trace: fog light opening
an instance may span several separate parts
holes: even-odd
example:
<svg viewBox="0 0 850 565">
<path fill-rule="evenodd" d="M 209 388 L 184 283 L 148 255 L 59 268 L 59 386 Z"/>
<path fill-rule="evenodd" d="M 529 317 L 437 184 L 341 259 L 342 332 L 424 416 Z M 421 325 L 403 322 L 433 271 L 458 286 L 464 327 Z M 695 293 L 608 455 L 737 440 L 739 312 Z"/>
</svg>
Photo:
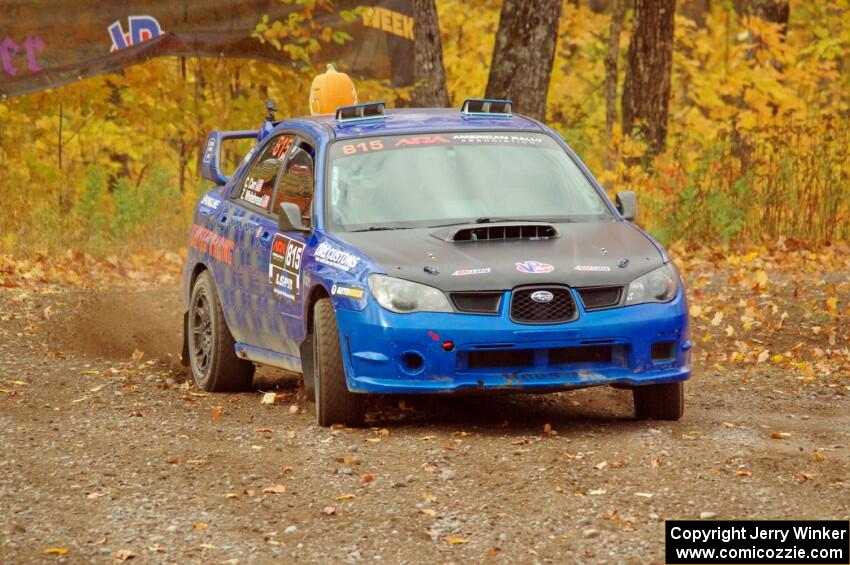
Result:
<svg viewBox="0 0 850 565">
<path fill-rule="evenodd" d="M 675 341 L 665 341 L 663 342 L 657 342 L 652 344 L 651 352 L 652 360 L 655 362 L 660 362 L 669 361 L 675 359 Z"/>
<path fill-rule="evenodd" d="M 401 357 L 402 367 L 404 371 L 410 374 L 416 374 L 422 371 L 424 367 L 424 358 L 420 353 L 413 351 L 409 351 L 402 354 Z"/>
</svg>

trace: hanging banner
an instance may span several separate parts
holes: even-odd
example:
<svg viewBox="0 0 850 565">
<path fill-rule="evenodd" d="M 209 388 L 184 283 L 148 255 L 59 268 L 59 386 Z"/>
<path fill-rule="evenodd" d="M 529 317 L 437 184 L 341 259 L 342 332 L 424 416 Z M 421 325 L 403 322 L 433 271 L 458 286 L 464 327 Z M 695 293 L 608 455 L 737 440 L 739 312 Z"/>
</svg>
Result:
<svg viewBox="0 0 850 565">
<path fill-rule="evenodd" d="M 110 72 L 160 56 L 233 57 L 294 65 L 289 54 L 250 36 L 265 14 L 271 22 L 286 21 L 290 14 L 303 10 L 297 3 L 284 3 L 280 0 L 207 0 L 200 2 L 189 0 L 114 0 L 107 2 L 84 0 L 3 0 L 0 10 L 0 99 L 55 87 L 91 76 Z M 342 43 L 322 42 L 320 51 L 311 57 L 315 63 L 333 62 L 356 78 L 388 79 L 393 86 L 405 86 L 413 83 L 414 42 L 412 3 L 401 0 L 326 0 L 317 3 L 312 15 L 317 35 L 325 28 L 351 36 Z M 355 12 L 356 16 L 348 22 L 340 16 L 341 11 Z"/>
</svg>

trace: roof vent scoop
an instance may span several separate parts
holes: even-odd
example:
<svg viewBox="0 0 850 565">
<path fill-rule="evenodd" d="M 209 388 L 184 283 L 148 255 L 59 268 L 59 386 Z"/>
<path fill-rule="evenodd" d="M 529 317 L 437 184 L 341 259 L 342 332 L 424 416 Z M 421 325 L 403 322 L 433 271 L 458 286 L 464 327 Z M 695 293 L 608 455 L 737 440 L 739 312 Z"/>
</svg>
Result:
<svg viewBox="0 0 850 565">
<path fill-rule="evenodd" d="M 493 241 L 522 240 L 540 240 L 553 239 L 559 237 L 559 233 L 553 225 L 544 223 L 499 223 L 482 226 L 452 227 L 431 232 L 432 236 L 444 241 L 456 242 Z"/>
<path fill-rule="evenodd" d="M 512 115 L 512 101 L 504 99 L 484 99 L 468 98 L 464 100 L 461 109 L 461 113 L 468 116 L 497 116 L 508 117 Z"/>
</svg>

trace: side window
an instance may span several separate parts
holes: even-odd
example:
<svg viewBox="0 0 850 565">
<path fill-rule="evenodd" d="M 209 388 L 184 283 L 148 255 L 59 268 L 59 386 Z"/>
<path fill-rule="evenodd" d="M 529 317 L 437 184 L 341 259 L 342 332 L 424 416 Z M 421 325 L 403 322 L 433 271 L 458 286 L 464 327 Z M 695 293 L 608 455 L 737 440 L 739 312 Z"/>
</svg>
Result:
<svg viewBox="0 0 850 565">
<path fill-rule="evenodd" d="M 289 158 L 286 163 L 274 204 L 274 211 L 279 212 L 280 203 L 289 202 L 297 204 L 300 208 L 302 217 L 309 218 L 314 188 L 314 166 L 312 154 L 316 153 L 307 143 L 301 143 L 291 150 Z"/>
<path fill-rule="evenodd" d="M 245 176 L 240 188 L 239 199 L 245 202 L 266 210 L 269 210 L 276 177 L 281 168 L 294 139 L 293 135 L 281 135 L 270 140 L 265 147 L 261 155 L 251 166 Z"/>
</svg>

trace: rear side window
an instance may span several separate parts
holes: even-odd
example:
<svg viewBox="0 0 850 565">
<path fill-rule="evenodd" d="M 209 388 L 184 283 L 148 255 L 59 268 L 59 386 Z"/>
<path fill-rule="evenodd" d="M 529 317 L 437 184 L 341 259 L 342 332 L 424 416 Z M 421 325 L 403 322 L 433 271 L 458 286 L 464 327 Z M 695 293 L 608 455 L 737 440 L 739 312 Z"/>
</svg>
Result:
<svg viewBox="0 0 850 565">
<path fill-rule="evenodd" d="M 300 208 L 302 217 L 308 218 L 310 214 L 310 208 L 312 203 L 314 188 L 314 166 L 311 147 L 305 143 L 301 143 L 296 147 L 292 149 L 284 170 L 276 198 L 274 211 L 278 212 L 281 202 L 291 202 L 297 204 Z"/>
<path fill-rule="evenodd" d="M 250 167 L 243 180 L 240 189 L 239 199 L 247 203 L 265 210 L 269 210 L 275 181 L 294 139 L 292 135 L 279 135 L 269 141 L 265 146 L 261 155 Z"/>
</svg>

